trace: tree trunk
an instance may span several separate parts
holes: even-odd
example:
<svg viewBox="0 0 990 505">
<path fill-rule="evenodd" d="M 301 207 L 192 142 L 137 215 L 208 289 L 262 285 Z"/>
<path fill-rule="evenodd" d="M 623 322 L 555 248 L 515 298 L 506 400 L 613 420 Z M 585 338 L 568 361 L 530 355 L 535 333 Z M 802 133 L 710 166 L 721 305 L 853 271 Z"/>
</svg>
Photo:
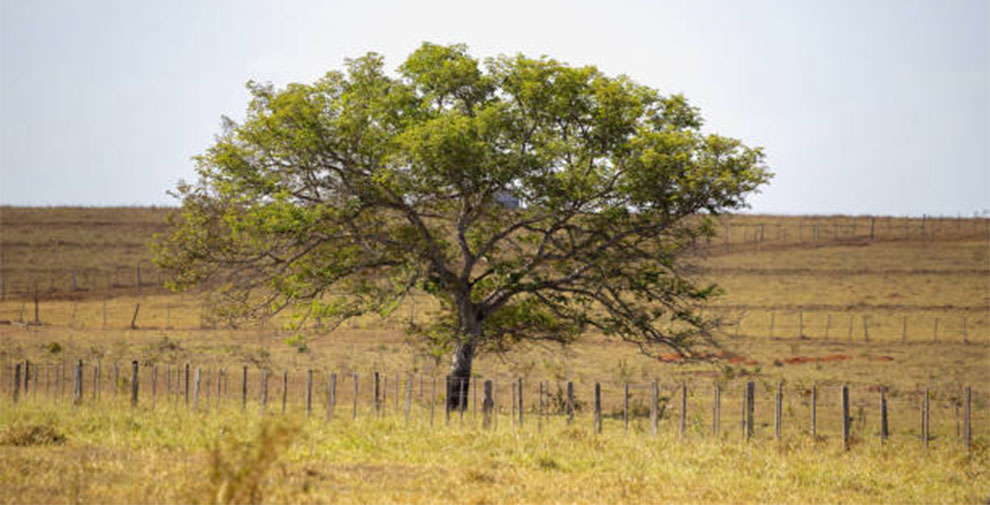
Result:
<svg viewBox="0 0 990 505">
<path fill-rule="evenodd" d="M 475 351 L 475 343 L 470 341 L 460 343 L 454 353 L 450 373 L 447 384 L 447 410 L 463 410 L 467 408 L 469 395 L 472 365 Z"/>
</svg>

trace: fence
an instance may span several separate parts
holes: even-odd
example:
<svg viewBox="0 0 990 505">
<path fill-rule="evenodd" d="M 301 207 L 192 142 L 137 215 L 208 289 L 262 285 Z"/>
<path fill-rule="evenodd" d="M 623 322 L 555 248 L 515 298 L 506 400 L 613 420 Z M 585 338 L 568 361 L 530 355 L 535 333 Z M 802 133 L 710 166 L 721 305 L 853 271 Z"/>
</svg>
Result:
<svg viewBox="0 0 990 505">
<path fill-rule="evenodd" d="M 905 218 L 877 216 L 776 217 L 735 215 L 722 217 L 714 229 L 716 235 L 708 240 L 707 248 L 711 253 L 757 250 L 761 248 L 810 247 L 847 242 L 909 240 L 931 241 L 970 238 L 984 239 L 990 236 L 990 218 L 953 218 L 937 217 Z M 46 268 L 12 270 L 5 268 L 0 272 L 0 301 L 9 297 L 27 299 L 37 296 L 48 298 L 70 297 L 82 293 L 103 293 L 106 297 L 161 292 L 163 273 L 154 267 L 150 261 L 144 260 L 128 265 L 113 265 L 100 268 L 83 268 L 70 265 Z"/>
<path fill-rule="evenodd" d="M 759 338 L 809 340 L 836 342 L 965 343 L 984 344 L 990 342 L 990 314 L 985 307 L 953 307 L 934 309 L 865 311 L 861 309 L 846 311 L 839 307 L 834 310 L 776 310 L 712 306 L 705 309 L 708 316 L 721 318 L 721 330 L 727 338 Z M 148 330 L 204 330 L 228 326 L 225 322 L 213 319 L 197 298 L 171 295 L 156 297 L 126 297 L 109 300 L 19 300 L 0 305 L 0 320 L 9 324 L 42 325 L 59 328 L 99 330 L 141 329 Z M 388 320 L 373 318 L 358 319 L 347 323 L 352 328 L 367 325 L 388 329 L 399 329 L 408 321 L 430 319 L 431 301 L 414 296 Z M 281 321 L 259 320 L 246 327 L 243 321 L 239 329 L 253 329 L 275 334 L 281 325 Z M 322 323 L 313 317 L 300 329 L 319 331 Z"/>
<path fill-rule="evenodd" d="M 691 380 L 637 383 L 608 381 L 588 383 L 533 381 L 519 377 L 476 377 L 460 380 L 409 372 L 336 372 L 325 370 L 283 371 L 244 366 L 227 368 L 186 363 L 90 363 L 67 358 L 57 362 L 35 363 L 26 361 L 1 365 L 3 397 L 11 400 L 11 409 L 26 402 L 56 402 L 64 405 L 103 404 L 120 408 L 189 409 L 199 414 L 286 415 L 320 416 L 327 422 L 360 422 L 366 419 L 390 418 L 436 426 L 452 426 L 473 429 L 493 429 L 501 424 L 515 430 L 542 430 L 553 425 L 571 425 L 600 434 L 605 430 L 657 435 L 662 431 L 675 431 L 680 439 L 713 437 L 720 440 L 812 437 L 817 440 L 832 436 L 848 448 L 873 437 L 883 443 L 893 438 L 917 438 L 920 443 L 971 448 L 973 438 L 988 436 L 990 395 L 963 385 L 920 388 L 908 391 L 867 384 L 789 384 L 759 380 L 717 381 Z"/>
</svg>

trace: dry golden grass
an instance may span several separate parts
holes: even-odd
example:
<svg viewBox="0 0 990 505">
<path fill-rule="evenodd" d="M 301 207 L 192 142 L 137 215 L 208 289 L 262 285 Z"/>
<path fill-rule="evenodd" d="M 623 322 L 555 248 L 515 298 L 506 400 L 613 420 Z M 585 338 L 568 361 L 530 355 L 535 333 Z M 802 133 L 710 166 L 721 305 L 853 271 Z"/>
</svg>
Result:
<svg viewBox="0 0 990 505">
<path fill-rule="evenodd" d="M 523 346 L 504 357 L 482 356 L 474 367 L 477 376 L 498 379 L 501 416 L 496 434 L 481 432 L 473 415 L 446 425 L 438 410 L 435 431 L 429 428 L 428 396 L 434 377 L 442 381 L 446 366 L 410 344 L 401 329 L 409 317 L 430 318 L 437 307 L 422 297 L 400 308 L 391 319 L 360 318 L 325 336 L 307 324 L 308 349 L 291 344 L 287 318 L 235 330 L 204 318 L 196 295 L 171 295 L 149 286 L 136 287 L 123 269 L 119 286 L 106 290 L 106 273 L 117 265 L 146 265 L 150 254 L 143 246 L 164 223 L 164 209 L 22 209 L 0 208 L 0 273 L 9 292 L 0 305 L 0 331 L 0 433 L 65 435 L 64 445 L 0 445 L 0 503 L 236 502 L 260 497 L 261 502 L 652 503 L 658 502 L 969 503 L 990 499 L 987 447 L 990 436 L 990 254 L 986 220 L 924 220 L 889 220 L 875 222 L 876 241 L 867 241 L 871 218 L 740 216 L 725 217 L 732 242 L 727 253 L 719 236 L 699 264 L 703 275 L 723 285 L 728 293 L 707 310 L 725 318 L 724 350 L 737 358 L 715 364 L 680 364 L 643 357 L 634 347 L 594 336 L 570 348 Z M 548 381 L 554 395 L 566 380 L 574 381 L 583 410 L 572 428 L 555 416 L 540 434 L 531 411 L 523 429 L 514 431 L 508 419 L 509 381 L 520 376 L 526 385 L 526 406 L 535 410 L 536 383 Z M 187 362 L 215 383 L 220 368 L 227 372 L 229 390 L 220 407 L 204 389 L 200 412 L 192 413 L 180 398 L 165 399 L 165 373 L 173 380 Z M 287 415 L 264 436 L 257 405 L 260 367 L 271 368 L 269 412 L 280 412 L 282 370 L 290 370 Z M 84 404 L 76 409 L 53 390 L 58 365 L 78 359 L 86 364 Z M 741 444 L 738 425 L 741 388 L 749 379 L 758 383 L 756 441 Z M 956 409 L 966 385 L 973 387 L 975 452 L 968 456 L 958 441 Z M 26 358 L 38 368 L 33 392 L 16 406 L 10 404 L 12 363 Z M 123 391 L 115 397 L 109 377 L 114 364 L 120 365 L 121 385 L 127 388 L 131 359 L 141 362 L 141 407 L 132 410 Z M 853 388 L 854 446 L 848 453 L 841 450 L 838 388 L 845 382 Z M 658 439 L 648 436 L 646 383 L 659 379 L 664 412 Z M 398 413 L 395 374 L 413 373 L 413 424 L 407 427 Z M 370 376 L 376 370 L 388 379 L 386 419 L 371 417 Z M 595 437 L 587 408 L 594 382 L 602 383 L 606 433 Z M 877 437 L 879 386 L 887 387 L 893 440 L 882 448 Z M 926 387 L 932 402 L 932 444 L 927 453 L 919 441 L 919 406 Z M 336 421 L 323 422 L 324 396 L 329 372 L 339 373 Z M 773 441 L 773 396 L 780 381 L 784 385 L 783 441 Z M 304 418 L 305 370 L 316 370 L 316 416 Z M 13 286 L 31 287 L 39 279 L 41 326 L 22 324 L 34 320 L 32 296 L 11 296 Z M 723 388 L 721 439 L 710 436 L 713 387 Z M 687 442 L 678 442 L 679 383 L 688 384 Z M 72 269 L 96 271 L 91 289 L 66 294 Z M 633 422 L 628 435 L 621 425 L 622 384 L 632 383 Z M 811 385 L 819 387 L 817 442 L 808 435 Z M 249 366 L 249 410 L 242 415 L 238 401 L 241 366 Z M 350 421 L 353 373 L 360 374 L 359 422 Z M 90 382 L 95 364 L 101 364 L 100 396 L 94 405 Z M 151 363 L 160 367 L 155 408 L 150 408 Z M 764 242 L 751 242 L 763 223 Z M 901 343 L 904 318 L 908 322 L 907 343 Z M 140 302 L 136 331 L 129 324 Z M 869 342 L 864 340 L 863 315 L 867 316 Z M 284 452 L 278 447 L 295 432 Z"/>
</svg>

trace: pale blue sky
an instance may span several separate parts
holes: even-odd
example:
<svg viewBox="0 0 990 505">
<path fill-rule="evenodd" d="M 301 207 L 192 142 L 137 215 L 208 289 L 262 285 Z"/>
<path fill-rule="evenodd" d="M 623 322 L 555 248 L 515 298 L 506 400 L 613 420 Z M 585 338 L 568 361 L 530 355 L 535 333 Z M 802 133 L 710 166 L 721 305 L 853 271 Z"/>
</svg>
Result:
<svg viewBox="0 0 990 505">
<path fill-rule="evenodd" d="M 521 52 L 533 56 L 544 54 L 574 64 L 593 64 L 610 74 L 623 74 L 665 92 L 682 92 L 703 111 L 707 129 L 764 147 L 776 179 L 752 201 L 752 212 L 799 214 L 805 213 L 969 215 L 990 207 L 990 2 L 983 0 L 902 1 L 507 1 L 476 3 L 455 0 L 406 2 L 105 1 L 2 0 L 0 11 L 0 204 L 174 204 L 165 193 L 181 178 L 194 178 L 190 157 L 204 150 L 218 131 L 220 115 L 242 118 L 247 99 L 243 84 L 250 79 L 275 83 L 310 82 L 347 58 L 377 50 L 393 69 L 422 41 L 467 43 L 475 57 Z"/>
</svg>

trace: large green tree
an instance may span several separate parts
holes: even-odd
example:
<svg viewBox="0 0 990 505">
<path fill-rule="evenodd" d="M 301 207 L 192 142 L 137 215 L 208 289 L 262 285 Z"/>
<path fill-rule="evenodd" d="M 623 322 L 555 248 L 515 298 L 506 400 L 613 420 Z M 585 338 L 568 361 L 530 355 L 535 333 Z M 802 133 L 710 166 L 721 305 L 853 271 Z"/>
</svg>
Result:
<svg viewBox="0 0 990 505">
<path fill-rule="evenodd" d="M 177 289 L 211 281 L 222 301 L 216 308 L 228 316 L 260 317 L 293 306 L 325 320 L 340 320 L 372 311 L 386 314 L 414 289 L 436 298 L 445 310 L 437 320 L 410 329 L 429 346 L 452 353 L 451 377 L 469 377 L 475 354 L 530 340 L 569 342 L 590 329 L 634 343 L 647 352 L 662 349 L 688 355 L 710 336 L 710 326 L 695 309 L 716 292 L 713 286 L 699 286 L 682 272 L 682 257 L 711 232 L 711 215 L 746 206 L 745 198 L 770 179 L 761 150 L 734 139 L 702 132 L 700 112 L 679 95 L 665 95 L 623 76 L 611 77 L 590 66 L 573 67 L 546 57 L 502 56 L 479 63 L 462 45 L 443 46 L 426 43 L 409 56 L 394 75 L 385 70 L 382 56 L 373 53 L 346 62 L 346 72 L 331 71 L 313 84 L 291 84 L 283 89 L 249 82 L 252 98 L 243 122 L 224 119 L 223 131 L 197 162 L 198 182 L 177 187 L 183 206 L 171 232 L 158 242 L 157 263 L 171 272 L 171 285 Z M 453 405 L 461 401 L 456 389 L 447 395 Z"/>
</svg>

